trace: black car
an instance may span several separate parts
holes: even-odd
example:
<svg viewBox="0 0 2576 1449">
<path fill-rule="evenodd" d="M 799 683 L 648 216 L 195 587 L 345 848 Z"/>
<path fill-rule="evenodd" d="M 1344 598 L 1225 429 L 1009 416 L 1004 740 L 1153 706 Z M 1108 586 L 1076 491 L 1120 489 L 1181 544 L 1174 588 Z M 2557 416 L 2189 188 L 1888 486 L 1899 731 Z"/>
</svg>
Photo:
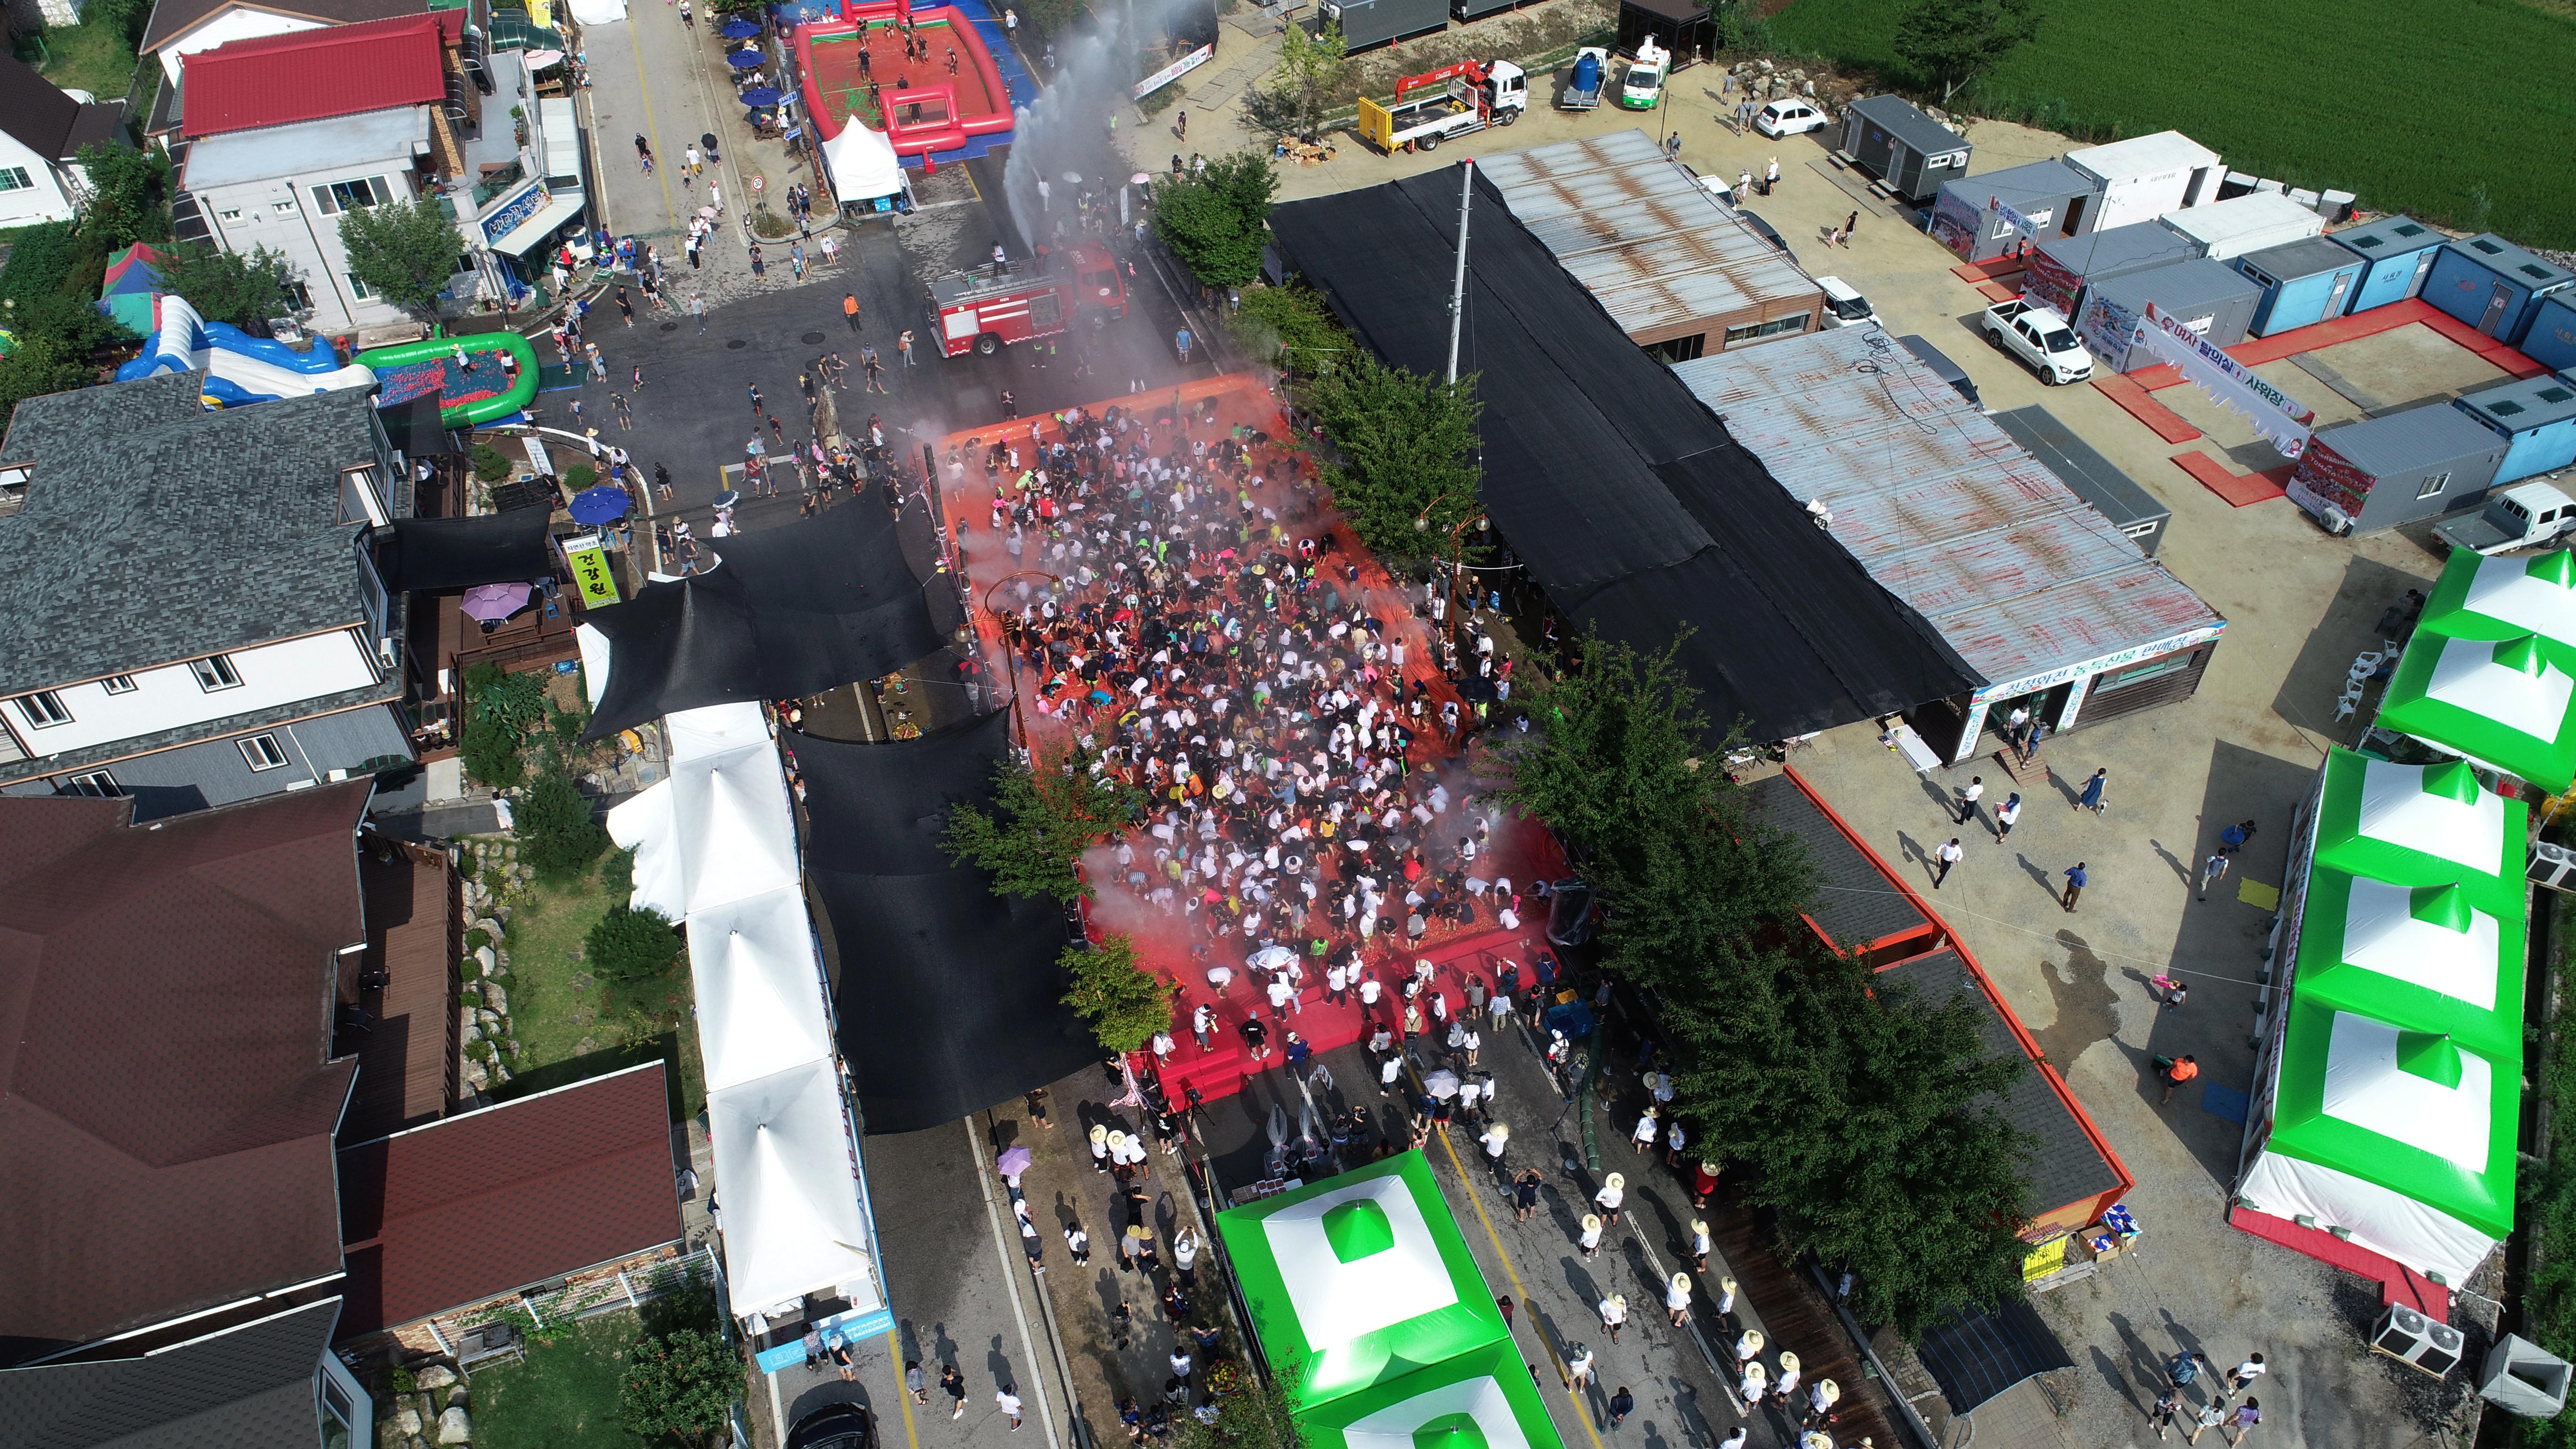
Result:
<svg viewBox="0 0 2576 1449">
<path fill-rule="evenodd" d="M 1789 244 L 1775 228 L 1757 214 L 1739 207 L 1735 214 L 1746 226 L 1783 253 L 1789 251 Z"/>
<path fill-rule="evenodd" d="M 876 1437 L 872 1419 L 863 1406 L 840 1401 L 819 1407 L 796 1422 L 786 1442 L 786 1449 L 875 1449 Z"/>
</svg>

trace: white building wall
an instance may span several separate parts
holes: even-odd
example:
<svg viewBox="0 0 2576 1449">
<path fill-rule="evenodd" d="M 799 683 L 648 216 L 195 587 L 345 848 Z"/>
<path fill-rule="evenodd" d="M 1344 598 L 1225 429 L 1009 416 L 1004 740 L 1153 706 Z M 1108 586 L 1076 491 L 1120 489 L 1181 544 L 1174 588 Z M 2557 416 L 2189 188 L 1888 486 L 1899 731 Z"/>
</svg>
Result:
<svg viewBox="0 0 2576 1449">
<path fill-rule="evenodd" d="M 128 676 L 134 689 L 110 694 L 107 681 L 90 681 L 53 690 L 71 720 L 39 728 L 23 697 L 7 700 L 8 724 L 35 757 L 79 750 L 371 686 L 379 680 L 378 663 L 357 631 L 334 631 L 261 645 L 225 654 L 241 682 L 238 686 L 213 690 L 202 688 L 187 662 L 140 669 Z"/>
<path fill-rule="evenodd" d="M 287 257 L 311 296 L 313 311 L 308 324 L 316 332 L 346 332 L 404 321 L 406 313 L 380 300 L 360 298 L 348 274 L 347 255 L 338 235 L 339 215 L 323 215 L 314 204 L 310 188 L 366 177 L 382 177 L 399 201 L 417 201 L 411 156 L 407 154 L 336 167 L 326 173 L 297 174 L 190 190 L 218 243 L 225 250 L 243 254 L 263 245 Z"/>
<path fill-rule="evenodd" d="M 73 200 L 54 164 L 5 133 L 0 133 L 0 170 L 24 171 L 30 186 L 0 191 L 0 227 L 14 227 L 72 219 L 74 212 Z"/>
<path fill-rule="evenodd" d="M 180 81 L 183 57 L 215 48 L 227 42 L 324 28 L 321 23 L 305 18 L 237 8 L 230 9 L 164 47 L 157 53 L 168 80 L 175 85 Z"/>
</svg>

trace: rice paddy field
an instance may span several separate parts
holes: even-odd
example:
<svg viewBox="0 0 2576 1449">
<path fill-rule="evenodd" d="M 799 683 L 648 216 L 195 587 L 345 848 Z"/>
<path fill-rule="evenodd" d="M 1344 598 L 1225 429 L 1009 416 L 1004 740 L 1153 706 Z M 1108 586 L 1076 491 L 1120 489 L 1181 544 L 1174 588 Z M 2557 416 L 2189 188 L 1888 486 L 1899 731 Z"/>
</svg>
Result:
<svg viewBox="0 0 2576 1449">
<path fill-rule="evenodd" d="M 2567 150 L 2576 130 L 2576 11 L 2549 0 L 2273 0 L 2256 7 L 2224 0 L 2042 0 L 2046 18 L 2038 38 L 2015 52 L 1961 104 L 1968 110 L 2105 140 L 2177 128 L 2222 154 L 2228 168 L 2313 189 L 2349 189 L 2371 210 L 2401 211 L 2460 229 L 2495 231 L 2524 244 L 2576 249 L 2576 171 Z M 1893 40 L 1906 0 L 1796 0 L 1769 22 L 1773 41 L 1785 52 L 1893 70 Z"/>
</svg>

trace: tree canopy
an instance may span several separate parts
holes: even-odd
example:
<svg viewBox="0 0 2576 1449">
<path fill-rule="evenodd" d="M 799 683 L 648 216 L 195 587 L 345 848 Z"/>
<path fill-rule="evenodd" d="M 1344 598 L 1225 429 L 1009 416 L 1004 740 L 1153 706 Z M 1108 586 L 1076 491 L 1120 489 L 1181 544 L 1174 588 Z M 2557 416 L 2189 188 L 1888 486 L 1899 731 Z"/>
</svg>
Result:
<svg viewBox="0 0 2576 1449">
<path fill-rule="evenodd" d="M 1143 1049 L 1155 1033 L 1171 1025 L 1173 987 L 1139 962 L 1131 937 L 1113 933 L 1094 946 L 1071 945 L 1061 954 L 1060 963 L 1074 983 L 1062 1002 L 1091 1025 L 1096 1039 L 1106 1052 L 1122 1054 Z"/>
<path fill-rule="evenodd" d="M 441 293 L 448 287 L 464 247 L 460 235 L 432 199 L 416 203 L 397 201 L 349 209 L 342 212 L 338 230 L 349 259 L 350 274 L 388 302 L 425 319 L 436 318 Z"/>
<path fill-rule="evenodd" d="M 708 1444 L 730 1424 L 734 1399 L 742 1380 L 743 1366 L 717 1333 L 681 1329 L 637 1342 L 630 1351 L 619 1398 L 620 1416 L 627 1431 L 649 1441 L 672 1441 L 693 1446 Z"/>
<path fill-rule="evenodd" d="M 1202 285 L 1217 288 L 1238 287 L 1258 277 L 1268 236 L 1266 222 L 1279 180 L 1266 157 L 1246 150 L 1207 161 L 1204 171 L 1158 182 L 1155 188 L 1154 227 L 1161 240 Z"/>
<path fill-rule="evenodd" d="M 95 141 L 80 148 L 77 157 L 90 191 L 80 210 L 79 224 L 84 242 L 97 252 L 112 253 L 136 242 L 159 242 L 172 235 L 167 194 L 170 166 L 169 158 L 157 148 L 141 148 Z"/>
<path fill-rule="evenodd" d="M 1095 892 L 1077 871 L 1086 850 L 1132 824 L 1143 810 L 1145 793 L 1108 775 L 1093 752 L 1076 744 L 1041 750 L 1033 769 L 1006 760 L 996 767 L 997 792 L 991 811 L 962 803 L 951 810 L 943 846 L 953 859 L 993 871 L 997 893 L 1047 898 L 1065 903 L 1092 898 Z"/>
<path fill-rule="evenodd" d="M 1243 290 L 1241 305 L 1227 322 L 1238 343 L 1251 357 L 1292 374 L 1311 377 L 1351 355 L 1355 345 L 1320 293 L 1305 285 L 1256 286 Z"/>
<path fill-rule="evenodd" d="M 1944 104 L 1962 87 L 1989 71 L 2014 49 L 2034 38 L 2043 19 L 2036 0 L 1910 0 L 1900 18 L 1894 44 L 1895 53 L 1930 84 L 1938 87 Z"/>
<path fill-rule="evenodd" d="M 1482 515 L 1476 489 L 1480 472 L 1474 460 L 1481 410 L 1472 373 L 1450 384 L 1385 363 L 1363 348 L 1302 387 L 1300 397 L 1340 454 L 1320 470 L 1336 507 L 1371 549 L 1394 556 L 1445 555 L 1453 529 Z"/>
<path fill-rule="evenodd" d="M 1259 129 L 1306 138 L 1319 132 L 1324 114 L 1348 72 L 1347 43 L 1337 22 L 1328 21 L 1310 37 L 1301 25 L 1282 30 L 1279 57 L 1268 86 L 1251 89 L 1243 100 L 1246 114 Z"/>
<path fill-rule="evenodd" d="M 186 298 L 203 318 L 246 328 L 259 327 L 287 310 L 286 282 L 291 272 L 290 259 L 262 245 L 245 254 L 220 250 L 201 242 L 182 242 L 169 249 L 163 273 L 170 290 Z"/>
</svg>

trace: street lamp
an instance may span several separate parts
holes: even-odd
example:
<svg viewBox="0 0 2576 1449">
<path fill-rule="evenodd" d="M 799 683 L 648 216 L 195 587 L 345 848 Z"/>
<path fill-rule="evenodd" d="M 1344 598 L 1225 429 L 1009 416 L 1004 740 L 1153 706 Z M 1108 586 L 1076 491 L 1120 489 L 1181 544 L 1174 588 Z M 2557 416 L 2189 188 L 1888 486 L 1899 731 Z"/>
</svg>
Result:
<svg viewBox="0 0 2576 1449">
<path fill-rule="evenodd" d="M 1016 679 L 1016 647 L 1005 637 L 1005 659 L 1013 721 L 1022 751 L 1025 755 L 1029 749 Z M 999 616 L 999 611 L 994 607 L 993 596 L 1005 585 L 1022 578 L 1042 578 L 1059 587 L 1063 582 L 1060 577 L 1038 570 L 1021 570 L 998 579 L 987 589 L 983 603 L 987 613 Z"/>
</svg>

